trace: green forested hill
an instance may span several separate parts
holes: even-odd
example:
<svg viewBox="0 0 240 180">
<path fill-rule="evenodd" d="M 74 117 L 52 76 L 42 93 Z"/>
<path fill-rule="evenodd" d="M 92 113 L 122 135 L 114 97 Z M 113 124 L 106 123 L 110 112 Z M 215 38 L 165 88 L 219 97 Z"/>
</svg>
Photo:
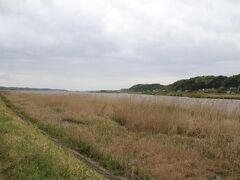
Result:
<svg viewBox="0 0 240 180">
<path fill-rule="evenodd" d="M 135 92 L 140 91 L 145 91 L 152 90 L 150 91 L 155 90 L 162 89 L 164 86 L 160 84 L 139 84 L 135 85 L 128 89 L 131 91 L 137 91 Z"/>
<path fill-rule="evenodd" d="M 131 91 L 138 92 L 150 91 L 159 90 L 170 90 L 174 91 L 183 90 L 189 90 L 191 91 L 205 89 L 226 89 L 226 90 L 231 88 L 238 89 L 240 86 L 240 74 L 228 77 L 224 76 L 200 76 L 188 79 L 185 79 L 177 81 L 172 84 L 166 86 L 158 84 L 141 84 L 135 85 L 128 89 Z"/>
</svg>

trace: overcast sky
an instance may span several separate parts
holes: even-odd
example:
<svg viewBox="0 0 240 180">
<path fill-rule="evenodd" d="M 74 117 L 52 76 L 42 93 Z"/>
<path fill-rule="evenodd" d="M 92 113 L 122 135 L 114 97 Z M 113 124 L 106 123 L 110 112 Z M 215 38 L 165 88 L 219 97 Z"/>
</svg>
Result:
<svg viewBox="0 0 240 180">
<path fill-rule="evenodd" d="M 0 86 L 17 86 L 63 88 L 74 90 L 115 89 L 125 88 L 137 83 L 155 83 L 168 84 L 182 78 L 187 78 L 199 75 L 231 75 L 240 73 L 240 0 L 234 0 L 101 0 L 0 0 Z"/>
</svg>

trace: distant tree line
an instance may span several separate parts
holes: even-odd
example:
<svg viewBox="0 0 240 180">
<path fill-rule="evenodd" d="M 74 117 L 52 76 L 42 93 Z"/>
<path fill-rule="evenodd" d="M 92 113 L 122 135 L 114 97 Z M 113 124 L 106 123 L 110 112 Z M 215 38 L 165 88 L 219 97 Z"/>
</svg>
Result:
<svg viewBox="0 0 240 180">
<path fill-rule="evenodd" d="M 234 89 L 238 89 L 239 91 L 240 85 L 240 74 L 232 76 L 229 77 L 225 76 L 200 76 L 188 79 L 185 79 L 177 81 L 172 84 L 166 86 L 159 84 L 139 84 L 135 85 L 130 88 L 129 87 L 129 91 L 139 92 L 152 91 L 162 90 L 167 91 L 180 91 L 178 90 L 184 91 L 188 90 L 189 91 L 193 91 L 207 89 L 215 89 L 220 91 L 223 90 Z"/>
<path fill-rule="evenodd" d="M 139 91 L 140 92 L 147 91 L 152 90 L 150 91 L 157 90 L 164 88 L 164 86 L 160 84 L 138 84 L 136 85 L 135 85 L 128 89 L 131 91 L 137 91 L 135 92 Z"/>
<path fill-rule="evenodd" d="M 63 89 L 59 89 L 43 88 L 36 88 L 20 87 L 8 87 L 0 86 L 0 91 L 62 91 L 67 92 L 68 90 Z"/>
</svg>

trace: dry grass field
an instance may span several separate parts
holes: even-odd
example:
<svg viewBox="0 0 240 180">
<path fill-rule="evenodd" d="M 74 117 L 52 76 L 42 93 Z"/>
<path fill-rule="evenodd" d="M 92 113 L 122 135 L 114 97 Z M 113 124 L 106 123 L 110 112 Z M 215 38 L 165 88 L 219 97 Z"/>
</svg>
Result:
<svg viewBox="0 0 240 180">
<path fill-rule="evenodd" d="M 189 106 L 172 101 L 136 98 L 135 96 L 130 96 L 114 98 L 100 95 L 82 94 L 48 94 L 26 93 L 5 93 L 5 96 L 40 128 L 56 138 L 60 139 L 67 144 L 77 148 L 84 154 L 96 161 L 109 170 L 118 175 L 129 177 L 133 179 L 139 177 L 147 177 L 161 179 L 183 179 L 187 178 L 202 179 L 215 179 L 219 178 L 230 179 L 238 179 L 240 175 L 240 107 L 230 112 L 224 106 L 218 107 L 217 104 L 212 103 L 205 105 L 195 103 Z"/>
</svg>

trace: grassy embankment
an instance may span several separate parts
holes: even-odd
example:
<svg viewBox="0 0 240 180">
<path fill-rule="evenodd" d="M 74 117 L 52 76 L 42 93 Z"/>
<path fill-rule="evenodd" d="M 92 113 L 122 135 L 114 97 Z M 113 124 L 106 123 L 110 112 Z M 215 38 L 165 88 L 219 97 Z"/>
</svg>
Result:
<svg viewBox="0 0 240 180">
<path fill-rule="evenodd" d="M 42 179 L 105 179 L 103 177 L 74 157 L 68 150 L 57 146 L 46 136 L 41 133 L 37 128 L 30 124 L 24 122 L 19 119 L 13 112 L 9 110 L 0 98 L 0 178 L 13 179 L 23 179 L 25 180 Z"/>
<path fill-rule="evenodd" d="M 218 177 L 236 179 L 240 176 L 240 114 L 239 109 L 230 113 L 225 111 L 226 107 L 216 108 L 215 104 L 204 105 L 182 106 L 172 101 L 157 101 L 143 100 L 131 97 L 127 98 L 112 98 L 90 95 L 57 95 L 16 93 L 4 94 L 24 114 L 30 118 L 32 122 L 52 136 L 59 139 L 66 144 L 75 148 L 102 165 L 116 174 L 135 178 L 147 174 L 152 177 L 163 179 L 204 178 L 216 178 Z"/>
</svg>

